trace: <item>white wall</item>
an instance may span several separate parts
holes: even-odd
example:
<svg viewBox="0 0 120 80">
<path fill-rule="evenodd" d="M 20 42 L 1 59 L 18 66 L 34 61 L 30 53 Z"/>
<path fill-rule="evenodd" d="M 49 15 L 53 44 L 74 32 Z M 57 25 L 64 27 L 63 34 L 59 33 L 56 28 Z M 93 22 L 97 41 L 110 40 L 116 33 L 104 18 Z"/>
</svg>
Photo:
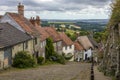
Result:
<svg viewBox="0 0 120 80">
<path fill-rule="evenodd" d="M 65 45 L 62 50 L 65 54 L 71 53 L 74 54 L 74 45 L 71 45 L 71 49 L 70 46 L 67 46 L 67 49 Z"/>
<path fill-rule="evenodd" d="M 74 45 L 66 46 L 63 47 L 62 52 L 65 53 L 66 56 L 68 53 L 72 53 L 72 55 L 74 55 Z M 73 61 L 74 60 L 74 56 L 73 57 L 70 61 Z M 72 46 L 70 47 L 70 46 Z"/>
<path fill-rule="evenodd" d="M 85 51 L 84 50 L 84 54 L 83 58 L 85 61 L 85 56 L 87 53 L 87 58 L 90 58 L 92 55 L 92 51 L 93 50 L 89 49 Z"/>
</svg>

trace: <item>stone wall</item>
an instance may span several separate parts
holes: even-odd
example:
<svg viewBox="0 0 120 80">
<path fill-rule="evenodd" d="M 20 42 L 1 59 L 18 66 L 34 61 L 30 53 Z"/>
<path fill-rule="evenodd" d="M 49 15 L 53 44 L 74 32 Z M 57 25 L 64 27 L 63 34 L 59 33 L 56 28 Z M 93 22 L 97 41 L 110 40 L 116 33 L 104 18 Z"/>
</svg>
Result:
<svg viewBox="0 0 120 80">
<path fill-rule="evenodd" d="M 107 75 L 117 76 L 119 74 L 120 77 L 120 62 L 119 64 L 120 60 L 120 25 L 117 24 L 117 25 L 110 27 L 109 32 L 108 40 L 107 40 L 104 50 L 104 55 L 103 60 L 100 65 L 100 67 L 105 71 L 103 72 Z"/>
</svg>

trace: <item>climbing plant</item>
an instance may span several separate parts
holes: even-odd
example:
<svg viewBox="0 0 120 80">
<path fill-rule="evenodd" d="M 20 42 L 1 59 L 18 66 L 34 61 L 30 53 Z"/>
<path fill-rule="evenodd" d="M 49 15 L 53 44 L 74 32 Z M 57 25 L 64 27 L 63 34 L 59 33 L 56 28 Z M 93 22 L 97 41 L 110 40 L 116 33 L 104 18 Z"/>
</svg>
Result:
<svg viewBox="0 0 120 80">
<path fill-rule="evenodd" d="M 52 56 L 53 56 L 55 52 L 54 50 L 53 41 L 51 38 L 47 38 L 46 41 L 45 51 L 45 55 L 46 59 L 49 59 L 51 55 Z"/>
</svg>

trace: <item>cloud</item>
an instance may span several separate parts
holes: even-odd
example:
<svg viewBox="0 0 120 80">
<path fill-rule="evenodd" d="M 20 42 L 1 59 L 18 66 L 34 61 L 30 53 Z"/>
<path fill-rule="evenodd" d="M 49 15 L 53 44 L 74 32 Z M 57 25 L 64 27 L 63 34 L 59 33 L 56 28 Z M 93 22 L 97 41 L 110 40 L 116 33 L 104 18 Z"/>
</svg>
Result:
<svg viewBox="0 0 120 80">
<path fill-rule="evenodd" d="M 16 6 L 17 3 L 18 5 L 18 2 L 21 2 L 26 5 L 24 6 L 27 6 L 27 9 L 25 10 L 30 10 L 28 11 L 35 9 L 33 10 L 38 10 L 42 11 L 40 10 L 56 11 L 60 11 L 73 10 L 79 10 L 89 7 L 87 6 L 99 7 L 99 8 L 103 7 L 108 3 L 109 3 L 110 0 L 3 0 L 0 4 L 0 6 L 7 6 L 12 7 L 12 8 Z"/>
<path fill-rule="evenodd" d="M 65 13 L 63 14 L 70 13 L 78 14 L 82 13 L 86 14 L 91 13 L 97 13 L 102 11 L 98 11 L 101 9 L 104 13 L 107 13 L 107 10 L 109 6 L 111 0 L 4 0 L 0 2 L 0 11 L 17 11 L 17 7 L 16 7 L 19 2 L 22 2 L 25 6 L 25 11 L 28 12 L 28 11 L 31 12 L 32 15 L 32 11 L 36 13 L 37 14 L 41 13 L 48 12 L 48 14 L 52 12 L 61 13 Z"/>
</svg>

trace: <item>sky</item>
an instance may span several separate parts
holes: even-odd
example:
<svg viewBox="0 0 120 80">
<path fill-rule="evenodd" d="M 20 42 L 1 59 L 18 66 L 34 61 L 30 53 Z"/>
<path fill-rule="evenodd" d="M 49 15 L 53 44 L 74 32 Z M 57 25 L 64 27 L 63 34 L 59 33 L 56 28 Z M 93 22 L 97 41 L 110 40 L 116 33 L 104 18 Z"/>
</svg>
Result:
<svg viewBox="0 0 120 80">
<path fill-rule="evenodd" d="M 40 16 L 41 19 L 109 19 L 110 15 L 110 8 L 111 0 L 0 0 L 0 15 L 4 15 L 6 11 L 7 12 L 17 12 L 17 6 L 20 1 L 24 6 L 25 8 L 25 16 L 28 18 L 38 16 Z"/>
</svg>

